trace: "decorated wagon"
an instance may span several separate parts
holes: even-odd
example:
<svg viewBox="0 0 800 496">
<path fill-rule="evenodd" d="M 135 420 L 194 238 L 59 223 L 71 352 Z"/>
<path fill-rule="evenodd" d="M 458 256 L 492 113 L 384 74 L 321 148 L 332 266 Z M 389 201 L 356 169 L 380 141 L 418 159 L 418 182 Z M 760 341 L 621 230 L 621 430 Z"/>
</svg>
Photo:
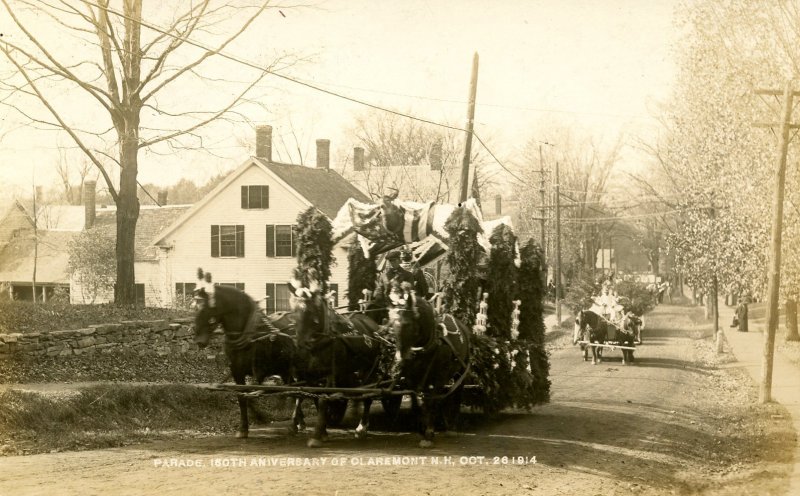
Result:
<svg viewBox="0 0 800 496">
<path fill-rule="evenodd" d="M 592 352 L 592 364 L 601 363 L 604 350 L 613 350 L 619 349 L 622 353 L 622 365 L 634 363 L 634 354 L 636 344 L 642 344 L 642 332 L 644 328 L 644 321 L 642 305 L 634 305 L 628 296 L 617 296 L 616 291 L 612 291 L 609 284 L 604 284 L 600 295 L 594 297 L 590 308 L 581 310 L 576 314 L 573 335 L 573 344 L 580 344 L 584 361 L 588 361 L 589 352 Z"/>
<path fill-rule="evenodd" d="M 371 205 L 349 200 L 332 223 L 312 207 L 298 217 L 298 263 L 291 286 L 293 311 L 290 317 L 259 319 L 256 306 L 244 304 L 237 312 L 239 325 L 225 322 L 220 291 L 229 293 L 229 288 L 212 287 L 210 280 L 198 290 L 197 334 L 199 343 L 210 324 L 222 323 L 226 331 L 226 346 L 236 385 L 215 385 L 216 389 L 240 392 L 241 436 L 247 433 L 247 395 L 286 395 L 298 398 L 291 429 L 302 428 L 303 420 L 299 402 L 308 397 L 316 402 L 320 412 L 310 446 L 319 446 L 325 440 L 327 424 L 340 422 L 348 401 L 364 401 L 363 414 L 355 435 L 367 433 L 370 403 L 380 399 L 387 414 L 396 415 L 404 396 L 410 397 L 420 413 L 421 446 L 431 446 L 438 415 L 445 428 L 452 426 L 463 404 L 491 413 L 508 407 L 529 408 L 549 399 L 548 361 L 544 346 L 542 263 L 540 250 L 531 241 L 520 249 L 508 218 L 485 223 L 477 205 L 472 199 L 458 206 L 398 201 L 395 197 L 384 197 L 382 203 Z M 375 297 L 376 270 L 384 264 L 387 253 L 403 246 L 419 270 L 436 267 L 436 291 L 430 298 L 417 294 L 412 284 L 394 284 Z M 334 243 L 352 236 L 349 254 L 349 308 L 333 308 L 327 287 Z M 261 385 L 266 375 L 281 375 L 282 385 Z M 248 369 L 252 369 L 253 384 L 244 384 Z M 278 368 L 268 365 L 280 362 L 285 364 Z"/>
</svg>

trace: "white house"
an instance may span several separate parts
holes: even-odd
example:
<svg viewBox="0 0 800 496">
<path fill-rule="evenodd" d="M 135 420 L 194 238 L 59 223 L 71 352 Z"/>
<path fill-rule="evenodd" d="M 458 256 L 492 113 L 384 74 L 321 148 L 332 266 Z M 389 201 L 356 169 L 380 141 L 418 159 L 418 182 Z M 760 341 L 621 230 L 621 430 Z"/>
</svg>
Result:
<svg viewBox="0 0 800 496">
<path fill-rule="evenodd" d="M 317 140 L 317 166 L 309 167 L 273 162 L 271 158 L 271 126 L 258 126 L 256 130 L 256 156 L 249 158 L 200 201 L 187 210 L 153 239 L 152 245 L 157 253 L 158 263 L 152 267 L 154 281 L 160 281 L 159 287 L 145 288 L 145 301 L 159 301 L 162 306 L 171 306 L 176 298 L 190 296 L 195 286 L 198 266 L 212 274 L 214 282 L 237 286 L 258 301 L 266 298 L 267 311 L 288 309 L 289 293 L 286 285 L 296 264 L 295 225 L 298 214 L 313 205 L 332 220 L 349 197 L 368 202 L 365 195 L 329 167 L 329 140 Z M 347 244 L 350 240 L 346 237 L 334 249 L 335 263 L 329 283 L 339 298 L 338 305 L 344 305 L 347 285 Z M 137 282 L 141 272 L 137 265 Z"/>
</svg>

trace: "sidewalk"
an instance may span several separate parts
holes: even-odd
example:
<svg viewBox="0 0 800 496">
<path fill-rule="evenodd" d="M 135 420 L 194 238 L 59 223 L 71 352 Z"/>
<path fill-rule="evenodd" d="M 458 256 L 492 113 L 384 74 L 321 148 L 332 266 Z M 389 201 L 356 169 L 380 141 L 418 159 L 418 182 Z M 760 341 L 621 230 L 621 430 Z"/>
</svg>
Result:
<svg viewBox="0 0 800 496">
<path fill-rule="evenodd" d="M 735 308 L 726 306 L 723 301 L 719 306 L 719 323 L 728 344 L 739 365 L 747 371 L 755 383 L 759 384 L 761 380 L 762 365 L 764 344 L 763 324 L 756 324 L 749 321 L 749 332 L 739 332 L 737 328 L 728 327 L 732 320 Z M 772 384 L 772 400 L 786 407 L 791 416 L 794 429 L 800 436 L 800 367 L 792 362 L 776 349 L 773 361 Z M 788 495 L 800 495 L 800 438 L 797 438 L 794 451 L 794 467 L 791 477 Z M 776 336 L 776 342 L 783 338 L 780 329 Z"/>
</svg>

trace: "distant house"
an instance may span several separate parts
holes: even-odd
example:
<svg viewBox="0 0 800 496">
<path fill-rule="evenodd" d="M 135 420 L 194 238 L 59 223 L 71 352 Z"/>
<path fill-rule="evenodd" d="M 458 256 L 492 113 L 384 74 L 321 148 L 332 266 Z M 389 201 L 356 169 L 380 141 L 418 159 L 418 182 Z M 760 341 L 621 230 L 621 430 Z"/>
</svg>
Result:
<svg viewBox="0 0 800 496">
<path fill-rule="evenodd" d="M 141 205 L 137 223 L 134 250 L 134 265 L 136 296 L 137 303 L 148 306 L 168 306 L 173 304 L 172 297 L 162 295 L 163 280 L 165 276 L 160 265 L 159 250 L 152 246 L 152 240 L 189 209 L 191 205 L 174 205 L 152 206 Z M 114 300 L 113 288 L 95 295 L 82 286 L 80 277 L 76 274 L 72 274 L 70 280 L 70 301 L 77 304 L 102 303 L 110 302 Z M 116 238 L 116 208 L 96 209 L 96 218 L 92 223 L 90 231 L 96 235 Z M 160 200 L 165 204 L 165 197 Z"/>
<path fill-rule="evenodd" d="M 33 283 L 35 266 L 36 291 L 37 299 L 45 300 L 53 296 L 57 289 L 69 293 L 69 275 L 67 271 L 68 256 L 66 247 L 71 239 L 83 228 L 84 214 L 84 206 L 44 205 L 37 206 L 35 214 L 33 204 L 28 205 L 16 200 L 9 209 L 0 219 L 0 283 L 6 284 L 10 297 L 17 299 L 32 300 L 34 290 Z"/>
<path fill-rule="evenodd" d="M 35 216 L 33 207 L 17 200 L 0 219 L 0 282 L 6 285 L 10 295 L 14 299 L 33 300 L 33 282 L 35 265 L 36 293 L 38 300 L 45 301 L 53 296 L 58 289 L 68 295 L 70 303 L 101 303 L 113 300 L 113 290 L 91 295 L 81 286 L 79 277 L 69 273 L 69 243 L 85 229 L 100 235 L 115 237 L 116 212 L 114 207 L 96 208 L 94 197 L 94 181 L 86 181 L 84 206 L 53 205 L 44 203 L 36 208 Z M 137 224 L 135 262 L 137 292 L 140 302 L 155 306 L 163 304 L 161 300 L 147 296 L 146 287 L 161 287 L 157 256 L 158 250 L 151 246 L 153 238 L 190 207 L 185 205 L 157 207 L 142 206 Z"/>
<path fill-rule="evenodd" d="M 271 157 L 271 126 L 259 126 L 256 130 L 256 156 L 250 158 L 229 174 L 218 186 L 161 232 L 152 242 L 157 253 L 160 287 L 151 288 L 162 305 L 168 305 L 191 294 L 195 287 L 197 268 L 201 267 L 212 274 L 215 283 L 239 287 L 258 301 L 266 299 L 267 311 L 288 310 L 289 292 L 286 285 L 296 264 L 296 220 L 299 213 L 313 205 L 332 220 L 350 197 L 366 202 L 369 198 L 329 167 L 329 140 L 317 140 L 317 163 L 315 168 L 274 162 Z M 331 288 L 337 292 L 338 305 L 346 304 L 343 292 L 347 286 L 347 237 L 334 248 L 336 263 L 332 268 Z"/>
</svg>

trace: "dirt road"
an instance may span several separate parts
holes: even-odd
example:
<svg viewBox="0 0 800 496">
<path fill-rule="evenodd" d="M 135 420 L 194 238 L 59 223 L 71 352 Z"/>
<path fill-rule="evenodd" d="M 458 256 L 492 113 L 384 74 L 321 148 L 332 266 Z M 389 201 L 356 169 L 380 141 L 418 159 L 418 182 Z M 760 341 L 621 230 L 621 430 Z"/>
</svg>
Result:
<svg viewBox="0 0 800 496">
<path fill-rule="evenodd" d="M 705 323 L 694 324 L 691 313 L 698 310 L 661 305 L 649 319 L 644 343 L 637 352 L 637 366 L 622 366 L 620 351 L 609 352 L 601 365 L 585 364 L 570 344 L 551 355 L 552 402 L 531 412 L 507 413 L 490 421 L 476 415 L 465 415 L 465 426 L 458 435 L 437 437 L 436 448 L 424 450 L 417 447 L 417 435 L 374 431 L 367 440 L 354 440 L 350 431 L 333 430 L 326 447 L 314 450 L 305 447 L 305 436 L 287 437 L 281 425 L 254 430 L 245 442 L 228 436 L 153 443 L 117 449 L 0 458 L 0 494 L 195 494 L 325 494 L 358 495 L 429 494 L 566 494 L 785 494 L 792 461 L 789 447 L 795 435 L 784 412 L 778 405 L 754 406 L 754 389 L 735 367 L 717 368 Z"/>
</svg>

